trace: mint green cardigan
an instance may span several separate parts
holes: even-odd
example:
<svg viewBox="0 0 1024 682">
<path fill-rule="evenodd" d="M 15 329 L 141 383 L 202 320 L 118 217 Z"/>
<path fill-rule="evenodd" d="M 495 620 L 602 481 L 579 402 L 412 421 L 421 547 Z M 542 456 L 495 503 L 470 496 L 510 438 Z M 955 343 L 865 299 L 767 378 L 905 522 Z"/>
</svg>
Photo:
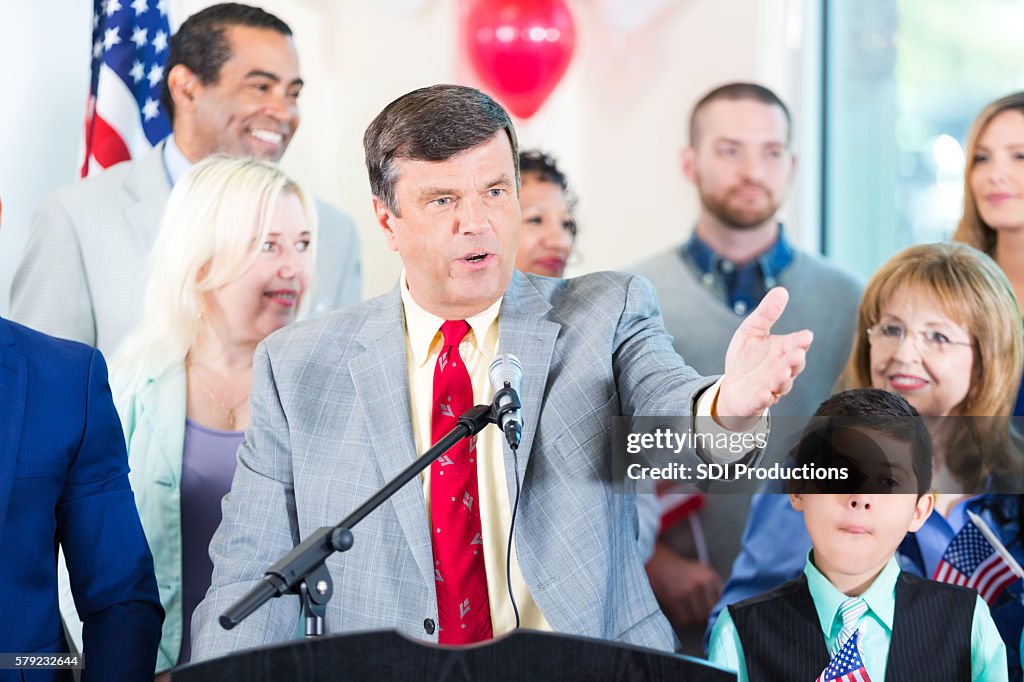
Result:
<svg viewBox="0 0 1024 682">
<path fill-rule="evenodd" d="M 176 666 L 181 650 L 183 629 L 182 592 L 182 545 L 180 491 L 186 417 L 186 376 L 184 363 L 180 363 L 149 379 L 138 391 L 128 393 L 113 377 L 112 387 L 116 406 L 121 419 L 128 450 L 130 472 L 129 476 L 144 530 L 152 553 L 161 602 L 166 614 L 157 658 L 156 673 Z"/>
</svg>

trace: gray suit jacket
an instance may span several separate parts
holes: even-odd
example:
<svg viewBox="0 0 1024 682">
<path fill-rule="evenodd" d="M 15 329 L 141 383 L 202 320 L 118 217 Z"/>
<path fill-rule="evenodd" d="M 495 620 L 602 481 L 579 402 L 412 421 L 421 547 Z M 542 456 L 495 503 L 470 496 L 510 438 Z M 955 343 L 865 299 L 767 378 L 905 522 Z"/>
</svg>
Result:
<svg viewBox="0 0 1024 682">
<path fill-rule="evenodd" d="M 162 157 L 163 142 L 140 159 L 119 164 L 96 175 L 60 188 L 43 199 L 33 217 L 25 250 L 11 287 L 11 319 L 58 337 L 76 340 L 98 348 L 109 357 L 141 317 L 142 294 L 148 274 L 148 260 L 171 188 Z M 317 205 L 320 227 L 314 297 L 310 310 L 315 317 L 361 300 L 358 235 L 350 219 L 318 200 Z"/>
<path fill-rule="evenodd" d="M 638 546 L 634 494 L 612 492 L 611 423 L 616 415 L 690 415 L 696 395 L 714 380 L 699 377 L 675 352 L 662 324 L 654 292 L 646 279 L 604 272 L 566 281 L 516 273 L 499 312 L 499 347 L 522 360 L 523 438 L 518 454 L 522 491 L 515 532 L 520 567 L 538 607 L 556 631 L 672 650 L 675 639 L 649 588 Z M 233 488 L 223 501 L 223 520 L 209 548 L 215 566 L 211 589 L 193 616 L 194 660 L 292 638 L 299 609 L 295 596 L 273 600 L 231 631 L 222 630 L 216 617 L 254 585 L 267 568 L 318 527 L 337 523 L 415 458 L 410 413 L 403 308 L 398 290 L 325 318 L 296 324 L 270 336 L 256 352 L 251 398 L 252 424 L 240 449 Z M 354 529 L 355 547 L 327 561 L 336 588 L 325 621 L 330 632 L 394 628 L 413 637 L 436 642 L 436 632 L 426 633 L 424 619 L 437 619 L 430 529 L 421 485 L 414 480 Z M 512 498 L 515 484 L 512 453 L 505 447 L 505 471 Z"/>
</svg>

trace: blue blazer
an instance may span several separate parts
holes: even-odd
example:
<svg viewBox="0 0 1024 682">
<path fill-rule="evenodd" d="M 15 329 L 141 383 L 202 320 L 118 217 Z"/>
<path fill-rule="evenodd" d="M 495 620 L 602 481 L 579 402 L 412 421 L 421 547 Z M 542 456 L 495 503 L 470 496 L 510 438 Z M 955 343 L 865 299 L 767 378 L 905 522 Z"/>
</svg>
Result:
<svg viewBox="0 0 1024 682">
<path fill-rule="evenodd" d="M 84 621 L 84 647 L 88 658 L 82 680 L 152 680 L 162 617 L 152 561 L 130 488 L 125 443 L 109 389 L 105 364 L 98 350 L 73 342 L 56 339 L 0 318 L 0 614 L 0 652 L 68 652 L 59 616 L 56 559 L 58 544 L 64 549 L 77 608 Z M 52 671 L 30 679 L 70 680 L 70 671 Z M 0 681 L 21 680 L 21 671 L 0 671 Z"/>
</svg>

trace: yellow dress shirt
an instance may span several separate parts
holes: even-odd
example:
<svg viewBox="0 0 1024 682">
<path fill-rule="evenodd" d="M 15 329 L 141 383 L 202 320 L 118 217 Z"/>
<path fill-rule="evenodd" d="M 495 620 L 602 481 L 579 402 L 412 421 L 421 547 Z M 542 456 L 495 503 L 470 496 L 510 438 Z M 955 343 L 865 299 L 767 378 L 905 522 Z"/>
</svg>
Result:
<svg viewBox="0 0 1024 682">
<path fill-rule="evenodd" d="M 515 615 L 509 598 L 506 565 L 511 508 L 504 466 L 503 434 L 497 427 L 489 426 L 477 436 L 478 494 L 488 595 L 493 635 L 497 636 L 515 629 Z M 407 368 L 409 377 L 411 418 L 416 451 L 422 453 L 431 446 L 431 413 L 434 368 L 442 346 L 441 326 L 445 320 L 428 312 L 416 304 L 409 293 L 403 272 L 401 287 L 406 323 Z M 466 320 L 471 329 L 458 348 L 473 385 L 474 404 L 489 404 L 493 395 L 487 371 L 498 346 L 498 314 L 501 303 L 500 299 L 485 311 Z M 511 559 L 511 583 L 523 628 L 551 631 L 551 627 L 540 611 L 519 568 L 514 542 Z M 430 468 L 420 473 L 428 518 L 430 514 Z"/>
</svg>

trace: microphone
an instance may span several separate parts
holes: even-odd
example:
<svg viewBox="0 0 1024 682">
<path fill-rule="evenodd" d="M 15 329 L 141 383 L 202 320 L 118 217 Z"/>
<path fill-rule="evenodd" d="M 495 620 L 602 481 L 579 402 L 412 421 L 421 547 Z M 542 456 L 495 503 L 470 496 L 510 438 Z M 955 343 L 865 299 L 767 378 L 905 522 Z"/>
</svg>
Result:
<svg viewBox="0 0 1024 682">
<path fill-rule="evenodd" d="M 522 431 L 521 405 L 518 393 L 521 389 L 523 374 L 522 365 L 517 357 L 508 353 L 501 353 L 493 360 L 488 371 L 491 384 L 495 391 L 492 406 L 497 424 L 504 434 L 511 450 L 517 450 L 520 443 Z"/>
</svg>

